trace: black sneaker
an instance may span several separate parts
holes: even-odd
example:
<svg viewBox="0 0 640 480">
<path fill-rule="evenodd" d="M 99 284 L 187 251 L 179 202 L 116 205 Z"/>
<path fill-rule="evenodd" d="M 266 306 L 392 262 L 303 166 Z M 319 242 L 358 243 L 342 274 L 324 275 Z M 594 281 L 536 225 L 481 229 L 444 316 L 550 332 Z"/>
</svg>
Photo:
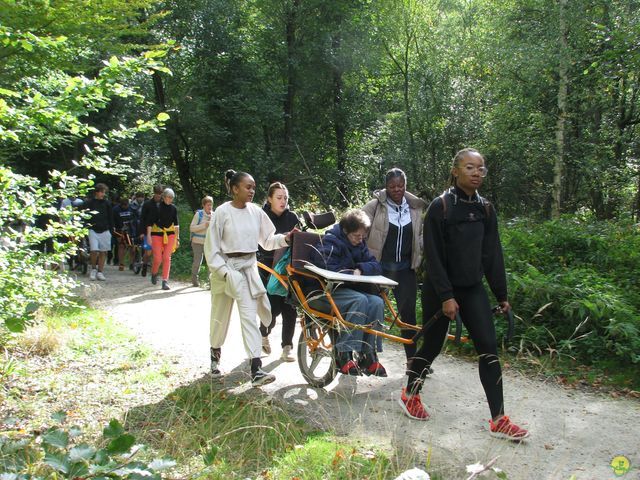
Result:
<svg viewBox="0 0 640 480">
<path fill-rule="evenodd" d="M 144 277 L 148 276 L 147 275 L 147 270 L 148 266 L 145 262 L 142 266 L 141 272 L 141 276 Z"/>
<path fill-rule="evenodd" d="M 168 281 L 164 280 L 162 282 L 162 290 L 170 290 L 170 288 L 168 284 Z"/>
<path fill-rule="evenodd" d="M 276 378 L 275 376 L 266 372 L 259 368 L 259 369 L 252 373 L 252 386 L 262 386 L 274 382 Z"/>
<path fill-rule="evenodd" d="M 157 284 L 158 274 L 152 274 L 151 277 L 151 282 L 154 286 L 155 285 Z"/>
</svg>

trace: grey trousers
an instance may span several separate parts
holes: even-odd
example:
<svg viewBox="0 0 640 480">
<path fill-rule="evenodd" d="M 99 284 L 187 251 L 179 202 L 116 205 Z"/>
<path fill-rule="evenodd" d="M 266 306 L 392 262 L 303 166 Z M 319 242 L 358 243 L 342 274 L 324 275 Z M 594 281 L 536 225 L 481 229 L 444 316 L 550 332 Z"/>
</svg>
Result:
<svg viewBox="0 0 640 480">
<path fill-rule="evenodd" d="M 197 277 L 199 272 L 200 267 L 203 261 L 204 255 L 204 246 L 205 245 L 191 242 L 192 250 L 193 254 L 192 269 L 192 277 Z"/>
</svg>

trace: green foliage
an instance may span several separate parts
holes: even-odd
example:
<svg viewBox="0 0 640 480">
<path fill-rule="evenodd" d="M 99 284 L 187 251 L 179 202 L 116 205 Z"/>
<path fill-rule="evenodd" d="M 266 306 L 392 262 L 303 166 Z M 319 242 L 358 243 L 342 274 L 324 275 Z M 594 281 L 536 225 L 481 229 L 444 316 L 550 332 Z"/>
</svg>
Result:
<svg viewBox="0 0 640 480">
<path fill-rule="evenodd" d="M 367 479 L 383 479 L 392 478 L 400 473 L 384 453 L 355 448 L 339 443 L 327 436 L 319 436 L 292 450 L 277 460 L 272 472 L 274 478 L 297 478 L 301 480 L 309 480 L 319 478 L 327 478 L 343 480 Z"/>
<path fill-rule="evenodd" d="M 163 472 L 174 467 L 176 462 L 168 458 L 155 459 L 149 463 L 133 459 L 144 447 L 135 445 L 135 438 L 125 432 L 121 424 L 116 420 L 112 420 L 104 430 L 104 441 L 108 442 L 106 447 L 98 447 L 79 440 L 83 432 L 77 427 L 66 428 L 62 425 L 48 428 L 41 433 L 30 436 L 19 436 L 0 435 L 0 476 L 6 480 L 16 480 L 58 478 L 76 479 L 90 476 L 97 479 L 135 479 L 144 478 L 160 480 Z M 67 419 L 65 413 L 58 413 L 53 418 L 61 424 Z"/>
<path fill-rule="evenodd" d="M 3 10 L 3 22 L 0 26 L 0 67 L 0 181 L 2 241 L 0 248 L 0 328 L 22 331 L 39 308 L 72 304 L 72 290 L 75 284 L 71 277 L 56 274 L 67 257 L 75 253 L 74 240 L 86 234 L 82 214 L 75 210 L 58 208 L 61 198 L 85 198 L 93 182 L 94 173 L 119 174 L 127 170 L 126 157 L 117 153 L 118 145 L 148 131 L 158 131 L 168 117 L 164 112 L 149 120 L 140 118 L 128 125 L 123 122 L 112 128 L 92 124 L 92 115 L 107 108 L 118 98 L 141 106 L 145 101 L 136 82 L 154 72 L 169 72 L 160 61 L 167 51 L 162 49 L 146 51 L 136 56 L 111 56 L 100 64 L 93 65 L 93 76 L 71 73 L 64 60 L 87 52 L 88 46 L 77 37 L 62 35 L 62 24 L 56 24 L 56 35 L 28 29 L 39 22 L 27 15 L 29 6 L 11 2 Z M 52 14 L 60 23 L 64 17 L 71 22 L 66 26 L 77 34 L 78 30 L 69 16 L 86 15 L 86 11 L 59 9 L 56 14 L 48 7 L 33 14 L 44 18 Z M 54 157 L 73 144 L 78 149 L 72 160 L 52 159 L 42 162 L 42 156 Z M 112 5 L 119 14 L 126 10 Z M 50 168 L 55 165 L 65 165 L 60 169 Z M 90 22 L 100 23 L 95 17 Z M 143 4 L 136 1 L 137 9 Z"/>
<path fill-rule="evenodd" d="M 71 303 L 70 297 L 74 283 L 71 278 L 57 274 L 51 267 L 59 265 L 69 253 L 73 253 L 73 246 L 68 242 L 64 242 L 63 238 L 82 232 L 78 214 L 66 209 L 58 214 L 57 208 L 51 206 L 55 199 L 53 188 L 42 188 L 35 179 L 15 174 L 9 169 L 0 166 L 0 195 L 3 199 L 0 215 L 0 222 L 6 226 L 0 251 L 0 318 L 5 327 L 13 331 L 23 330 L 28 322 L 33 320 L 36 311 L 42 306 L 49 307 Z M 40 227 L 36 226 L 36 221 L 44 215 L 49 215 L 54 221 Z M 37 249 L 50 239 L 54 248 L 52 252 L 44 253 Z M 84 186 L 80 183 L 75 183 L 79 190 Z M 69 183 L 69 192 L 73 190 L 71 181 Z"/>
<path fill-rule="evenodd" d="M 523 324 L 519 332 L 521 348 L 534 352 L 572 356 L 587 365 L 603 362 L 611 358 L 621 363 L 640 363 L 640 302 L 637 272 L 640 268 L 640 232 L 637 225 L 625 221 L 607 222 L 574 216 L 565 216 L 558 220 L 536 224 L 528 220 L 514 220 L 503 227 L 503 240 L 509 273 L 510 297 Z"/>
</svg>

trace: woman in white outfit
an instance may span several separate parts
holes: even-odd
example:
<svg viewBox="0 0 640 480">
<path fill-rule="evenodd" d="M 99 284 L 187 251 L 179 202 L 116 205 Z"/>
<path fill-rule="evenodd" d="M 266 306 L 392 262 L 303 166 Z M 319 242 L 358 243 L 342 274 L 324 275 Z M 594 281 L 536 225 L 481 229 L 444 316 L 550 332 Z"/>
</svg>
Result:
<svg viewBox="0 0 640 480">
<path fill-rule="evenodd" d="M 256 254 L 259 245 L 266 250 L 272 250 L 288 245 L 292 233 L 276 234 L 274 225 L 263 210 L 252 202 L 255 192 L 255 180 L 247 173 L 228 170 L 225 175 L 229 192 L 234 200 L 222 204 L 213 213 L 205 241 L 205 257 L 210 270 L 211 292 L 210 342 L 211 348 L 211 376 L 221 376 L 219 365 L 221 354 L 221 348 L 226 338 L 230 321 L 233 303 L 237 302 L 245 350 L 250 360 L 252 385 L 257 386 L 273 382 L 276 377 L 263 371 L 260 357 L 262 341 L 257 318 L 267 327 L 271 321 L 271 311 L 265 288 L 260 278 L 257 265 Z"/>
</svg>

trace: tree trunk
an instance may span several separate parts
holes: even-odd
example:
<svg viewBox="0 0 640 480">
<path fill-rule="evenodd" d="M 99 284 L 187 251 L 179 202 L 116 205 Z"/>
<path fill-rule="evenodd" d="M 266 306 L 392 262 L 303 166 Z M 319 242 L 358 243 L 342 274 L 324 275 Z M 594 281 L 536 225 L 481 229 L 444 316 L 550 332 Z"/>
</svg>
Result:
<svg viewBox="0 0 640 480">
<path fill-rule="evenodd" d="M 406 125 L 407 125 L 407 134 L 409 142 L 409 160 L 411 165 L 410 178 L 418 179 L 417 166 L 417 151 L 415 141 L 415 135 L 413 125 L 410 101 L 410 52 L 411 44 L 415 38 L 413 32 L 406 32 L 404 50 L 402 59 L 397 58 L 392 51 L 390 46 L 385 43 L 384 47 L 387 54 L 395 66 L 402 77 L 403 81 L 403 102 Z"/>
<path fill-rule="evenodd" d="M 638 179 L 636 196 L 634 204 L 634 208 L 632 214 L 633 218 L 638 222 L 640 222 L 640 164 L 638 167 L 637 175 Z"/>
<path fill-rule="evenodd" d="M 410 94 L 409 90 L 410 86 L 410 80 L 409 71 L 410 67 L 409 62 L 409 51 L 411 38 L 408 38 L 405 50 L 403 76 L 403 96 L 405 111 L 405 115 L 409 140 L 409 147 L 410 151 L 411 173 L 412 178 L 417 178 L 417 164 L 415 139 L 412 121 L 412 117 L 410 101 Z"/>
<path fill-rule="evenodd" d="M 560 217 L 561 210 L 562 179 L 564 164 L 564 143 L 566 124 L 567 110 L 568 72 L 568 41 L 567 43 L 568 32 L 565 15 L 567 0 L 559 0 L 559 79 L 557 100 L 558 114 L 556 125 L 556 152 L 553 171 L 552 206 L 551 216 L 555 219 Z"/>
<path fill-rule="evenodd" d="M 287 13 L 285 28 L 286 34 L 287 56 L 287 82 L 286 93 L 283 106 L 284 130 L 284 157 L 283 159 L 286 164 L 290 164 L 294 149 L 294 137 L 293 133 L 294 117 L 294 105 L 296 90 L 296 70 L 295 66 L 296 48 L 296 28 L 297 14 L 300 0 L 293 0 L 293 1 Z"/>
<path fill-rule="evenodd" d="M 333 62 L 333 108 L 334 129 L 336 145 L 337 170 L 338 174 L 338 190 L 340 194 L 340 204 L 345 208 L 348 204 L 347 195 L 348 191 L 347 176 L 347 153 L 345 137 L 346 133 L 346 125 L 342 102 L 343 92 L 343 87 L 342 72 L 339 65 L 338 54 L 340 48 L 341 40 L 339 31 L 332 39 L 332 48 L 334 53 Z"/>
<path fill-rule="evenodd" d="M 172 117 L 166 123 L 165 131 L 171 158 L 175 165 L 178 174 L 179 180 L 187 201 L 192 209 L 195 210 L 200 207 L 200 201 L 194 187 L 193 179 L 190 173 L 189 164 L 189 158 L 190 150 L 189 145 L 181 131 L 177 119 Z M 161 76 L 158 72 L 154 72 L 152 76 L 156 101 L 163 111 L 166 111 L 166 102 L 164 88 Z M 181 143 L 184 149 L 184 155 L 180 147 Z"/>
</svg>

